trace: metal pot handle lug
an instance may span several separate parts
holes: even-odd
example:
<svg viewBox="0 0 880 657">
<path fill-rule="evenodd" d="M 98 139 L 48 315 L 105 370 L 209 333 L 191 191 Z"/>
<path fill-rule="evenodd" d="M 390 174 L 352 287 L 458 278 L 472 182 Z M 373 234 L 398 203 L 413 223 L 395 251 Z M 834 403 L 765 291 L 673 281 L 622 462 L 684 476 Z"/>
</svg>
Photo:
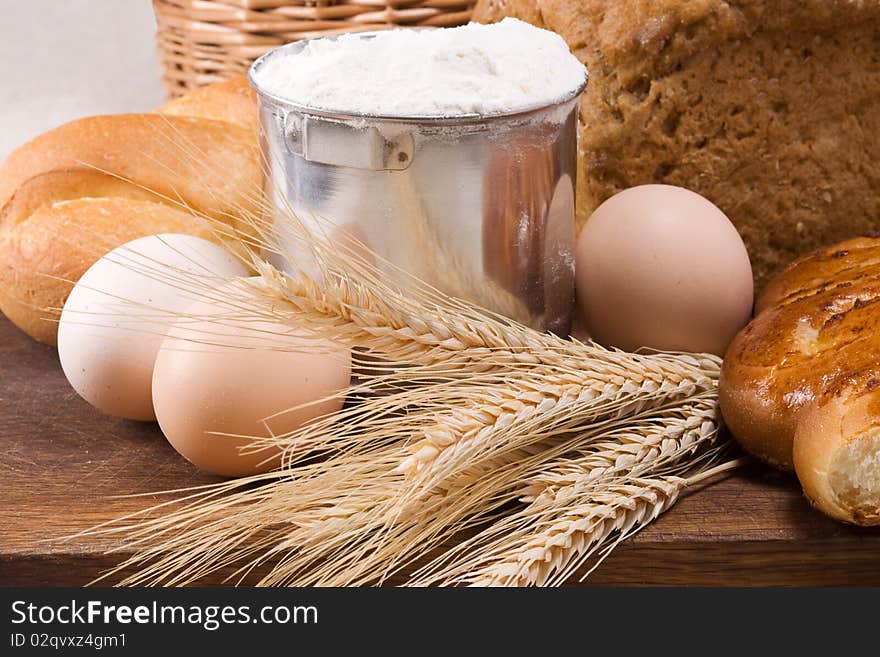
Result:
<svg viewBox="0 0 880 657">
<path fill-rule="evenodd" d="M 371 126 L 360 128 L 344 122 L 289 111 L 283 122 L 283 132 L 286 150 L 309 161 L 339 166 L 378 171 L 400 171 L 408 169 L 413 160 L 415 143 L 411 133 L 405 132 L 388 139 L 375 127 Z"/>
</svg>

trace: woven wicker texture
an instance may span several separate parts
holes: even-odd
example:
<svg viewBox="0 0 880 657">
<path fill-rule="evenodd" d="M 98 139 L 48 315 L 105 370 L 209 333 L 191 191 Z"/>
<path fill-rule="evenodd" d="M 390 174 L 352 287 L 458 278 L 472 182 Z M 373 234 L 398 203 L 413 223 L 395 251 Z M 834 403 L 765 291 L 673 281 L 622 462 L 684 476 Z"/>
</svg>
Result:
<svg viewBox="0 0 880 657">
<path fill-rule="evenodd" d="M 153 0 L 157 24 L 157 39 L 163 66 L 163 81 L 169 98 L 177 97 L 196 87 L 225 79 L 245 72 L 252 61 L 270 49 L 293 41 L 345 32 L 375 30 L 403 26 L 445 27 L 463 24 L 469 20 L 475 0 Z"/>
</svg>

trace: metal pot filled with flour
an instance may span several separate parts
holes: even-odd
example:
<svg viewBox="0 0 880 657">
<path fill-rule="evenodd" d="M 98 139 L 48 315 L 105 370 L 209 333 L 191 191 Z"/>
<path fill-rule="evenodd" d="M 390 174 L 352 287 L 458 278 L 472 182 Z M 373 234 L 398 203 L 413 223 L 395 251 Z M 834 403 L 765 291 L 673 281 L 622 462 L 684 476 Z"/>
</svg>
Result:
<svg viewBox="0 0 880 657">
<path fill-rule="evenodd" d="M 470 301 L 534 327 L 564 333 L 569 329 L 574 290 L 574 195 L 578 99 L 588 75 L 559 36 L 511 18 L 493 25 L 471 24 L 457 28 L 424 30 L 406 29 L 340 35 L 289 44 L 267 53 L 252 65 L 250 79 L 259 96 L 264 155 L 269 168 L 268 195 L 276 207 L 291 210 L 306 227 L 326 233 L 328 224 L 358 239 L 379 255 L 379 267 L 407 272 L 450 295 Z M 304 250 L 286 231 L 279 213 L 275 231 L 289 259 Z M 274 264 L 290 269 L 289 261 Z"/>
</svg>

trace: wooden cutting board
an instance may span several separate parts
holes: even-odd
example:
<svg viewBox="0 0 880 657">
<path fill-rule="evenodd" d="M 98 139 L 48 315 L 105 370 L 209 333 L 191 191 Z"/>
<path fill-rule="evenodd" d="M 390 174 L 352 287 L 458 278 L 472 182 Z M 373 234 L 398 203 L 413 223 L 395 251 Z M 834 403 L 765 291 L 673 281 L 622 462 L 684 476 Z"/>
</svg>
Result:
<svg viewBox="0 0 880 657">
<path fill-rule="evenodd" d="M 79 398 L 66 383 L 54 349 L 33 342 L 0 315 L 0 575 L 0 585 L 84 585 L 121 558 L 106 552 L 116 546 L 112 539 L 93 537 L 69 539 L 64 538 L 164 499 L 149 493 L 213 481 L 176 454 L 154 425 L 103 417 Z M 832 522 L 811 509 L 802 496 L 794 478 L 755 464 L 692 492 L 650 527 L 621 545 L 585 582 L 594 585 L 880 585 L 880 531 L 854 528 Z M 220 584 L 219 577 L 204 583 Z"/>
</svg>

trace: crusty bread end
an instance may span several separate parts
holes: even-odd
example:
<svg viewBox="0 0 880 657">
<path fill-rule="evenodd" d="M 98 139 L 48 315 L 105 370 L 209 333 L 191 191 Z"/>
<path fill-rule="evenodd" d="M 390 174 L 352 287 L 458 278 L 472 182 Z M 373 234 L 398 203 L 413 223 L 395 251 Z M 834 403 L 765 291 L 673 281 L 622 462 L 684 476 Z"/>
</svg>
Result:
<svg viewBox="0 0 880 657">
<path fill-rule="evenodd" d="M 842 395 L 811 407 L 802 414 L 795 435 L 793 452 L 795 468 L 805 494 L 816 507 L 828 515 L 842 521 L 860 525 L 880 525 L 880 389 L 866 390 L 848 390 Z"/>
</svg>

